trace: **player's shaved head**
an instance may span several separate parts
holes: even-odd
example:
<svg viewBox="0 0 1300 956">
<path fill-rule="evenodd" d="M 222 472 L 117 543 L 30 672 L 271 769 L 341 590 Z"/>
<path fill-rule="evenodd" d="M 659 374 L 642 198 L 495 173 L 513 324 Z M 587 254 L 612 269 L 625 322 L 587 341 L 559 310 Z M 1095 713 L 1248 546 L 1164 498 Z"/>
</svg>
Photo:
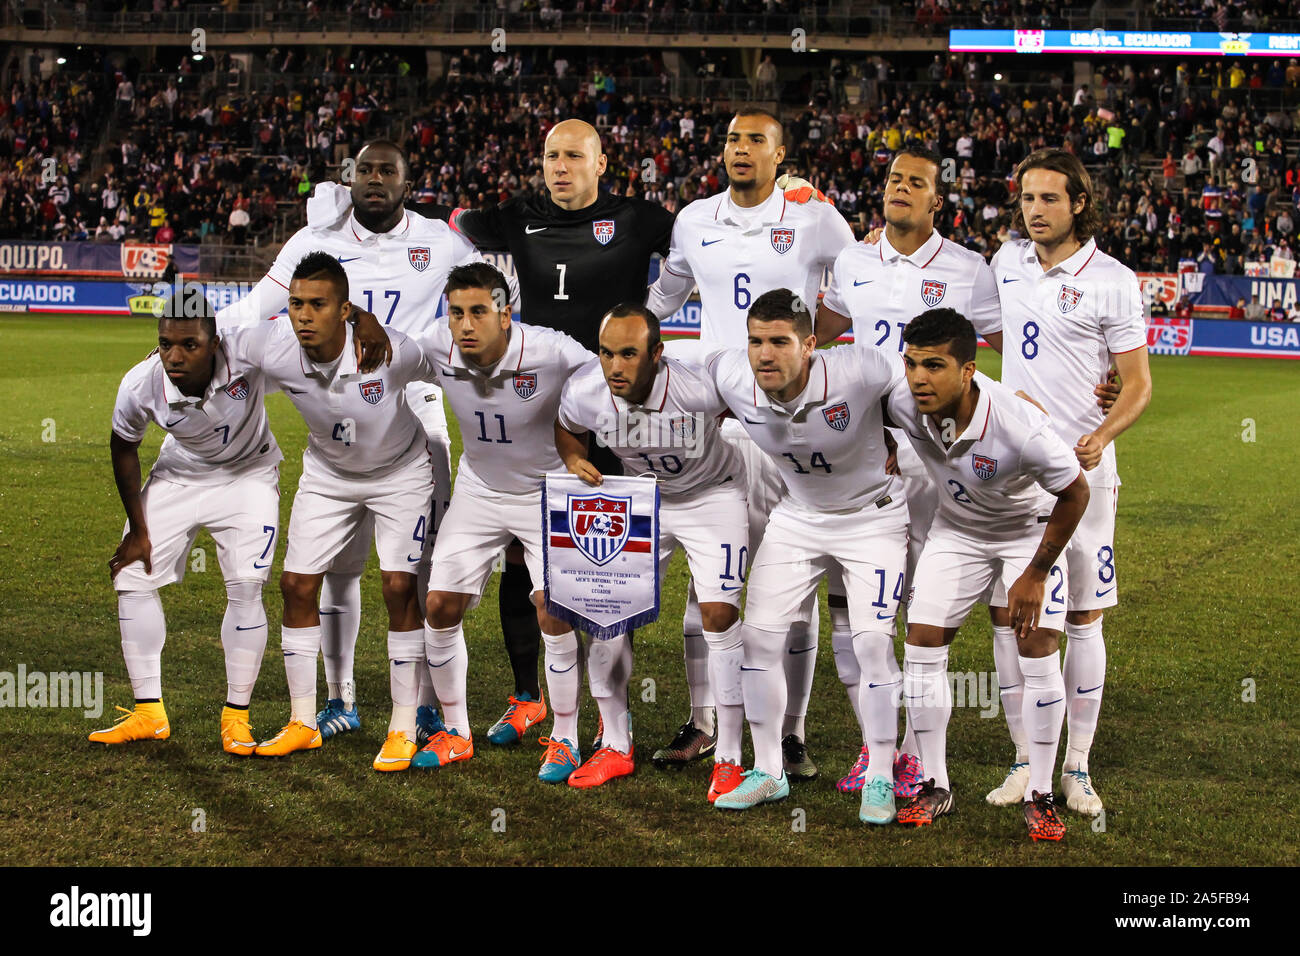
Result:
<svg viewBox="0 0 1300 956">
<path fill-rule="evenodd" d="M 359 165 L 363 158 L 373 161 L 391 158 L 399 168 L 403 181 L 409 181 L 411 177 L 411 169 L 404 152 L 399 145 L 388 139 L 378 139 L 367 142 L 358 153 L 357 160 Z"/>
<path fill-rule="evenodd" d="M 599 136 L 594 127 L 582 120 L 570 119 L 559 123 L 548 132 L 543 149 L 543 170 L 547 188 L 554 203 L 566 210 L 583 209 L 595 202 L 599 194 L 599 177 L 606 171 L 607 159 L 602 150 Z"/>
<path fill-rule="evenodd" d="M 206 297 L 202 285 L 192 282 L 185 282 L 182 288 L 166 299 L 156 304 L 154 311 L 158 317 L 160 330 L 165 321 L 197 321 L 203 332 L 210 340 L 214 340 L 217 335 L 214 309 Z"/>
<path fill-rule="evenodd" d="M 599 356 L 604 376 L 611 393 L 635 404 L 643 404 L 647 399 L 653 385 L 662 353 L 658 320 L 654 313 L 639 303 L 625 302 L 614 308 L 603 318 L 599 331 Z"/>
<path fill-rule="evenodd" d="M 567 140 L 583 140 L 595 155 L 602 152 L 602 146 L 599 134 L 595 127 L 585 121 L 578 119 L 567 119 L 556 124 L 547 134 L 544 145 L 548 145 L 556 138 Z"/>
<path fill-rule="evenodd" d="M 775 145 L 780 146 L 784 145 L 784 126 L 778 117 L 770 111 L 764 108 L 755 106 L 745 106 L 737 110 L 733 116 L 732 125 L 739 119 L 746 118 L 756 118 L 760 121 L 765 120 L 772 131 Z"/>
<path fill-rule="evenodd" d="M 612 319 L 633 319 L 635 328 L 645 328 L 646 336 L 644 343 L 646 350 L 653 351 L 661 342 L 661 329 L 659 320 L 655 313 L 643 304 L 632 302 L 626 302 L 618 304 L 602 318 L 600 329 L 601 333 Z"/>
<path fill-rule="evenodd" d="M 390 141 L 381 139 L 368 142 L 357 155 L 350 189 L 354 215 L 361 225 L 372 232 L 383 233 L 392 230 L 402 219 L 405 214 L 404 205 L 411 193 L 410 166 L 400 146 Z"/>
</svg>

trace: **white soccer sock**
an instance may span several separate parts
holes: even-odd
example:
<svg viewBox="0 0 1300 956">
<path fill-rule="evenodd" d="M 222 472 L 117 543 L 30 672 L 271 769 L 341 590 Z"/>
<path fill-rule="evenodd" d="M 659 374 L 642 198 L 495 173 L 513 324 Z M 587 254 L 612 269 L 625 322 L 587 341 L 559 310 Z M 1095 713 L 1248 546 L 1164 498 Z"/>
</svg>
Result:
<svg viewBox="0 0 1300 956">
<path fill-rule="evenodd" d="M 322 654 L 329 698 L 343 700 L 345 707 L 350 708 L 355 702 L 354 664 L 355 646 L 358 638 L 361 608 L 361 572 L 332 573 L 327 571 L 323 577 L 319 604 Z"/>
<path fill-rule="evenodd" d="M 868 780 L 880 776 L 893 783 L 894 754 L 897 745 L 899 696 L 901 692 L 902 674 L 895 657 L 892 632 L 866 631 L 854 635 L 852 643 L 863 677 L 859 684 L 859 706 L 869 754 Z"/>
<path fill-rule="evenodd" d="M 854 650 L 852 633 L 847 630 L 847 620 L 842 631 L 834 620 L 836 612 L 843 609 L 831 608 L 833 625 L 832 642 L 833 654 L 839 678 L 844 685 L 864 743 L 866 739 L 859 699 L 859 684 L 861 676 L 861 669 Z"/>
<path fill-rule="evenodd" d="M 418 681 L 417 686 L 417 707 L 424 706 L 437 707 L 438 703 L 429 671 L 427 666 L 417 668 Z"/>
<path fill-rule="evenodd" d="M 627 700 L 627 691 L 632 665 L 632 647 L 627 635 L 623 634 L 604 641 L 593 638 L 588 648 L 588 679 L 592 695 L 598 706 L 603 722 L 602 746 L 628 754 L 631 748 L 630 721 Z"/>
<path fill-rule="evenodd" d="M 161 699 L 161 653 L 165 642 L 166 628 L 164 614 L 157 590 L 142 591 L 118 591 L 118 614 L 124 660 L 135 699 Z"/>
<path fill-rule="evenodd" d="M 1019 665 L 1024 678 L 1025 690 L 1022 706 L 1024 724 L 1028 731 L 1028 758 L 1030 773 L 1025 798 L 1028 802 L 1035 790 L 1044 795 L 1052 791 L 1052 777 L 1058 749 L 1061 728 L 1065 712 L 1065 686 L 1061 670 L 1059 652 L 1053 652 L 1045 657 L 1035 658 L 1019 657 Z"/>
<path fill-rule="evenodd" d="M 688 687 L 691 703 L 692 720 L 698 729 L 711 736 L 714 732 L 714 718 L 715 696 L 710 684 L 709 673 L 709 647 L 702 630 L 695 633 L 684 632 L 684 655 Z"/>
<path fill-rule="evenodd" d="M 416 714 L 420 671 L 428 672 L 424 657 L 424 633 L 422 629 L 407 631 L 388 631 L 387 646 L 390 665 L 390 689 L 393 706 L 388 732 L 403 731 L 409 740 L 414 741 L 416 734 Z"/>
<path fill-rule="evenodd" d="M 806 741 L 805 719 L 814 677 L 818 645 L 820 609 L 817 595 L 815 591 L 800 609 L 801 619 L 791 626 L 787 634 L 787 651 L 784 662 L 787 686 L 787 697 L 781 737 L 793 734 Z"/>
<path fill-rule="evenodd" d="M 1106 665 L 1106 653 L 1102 627 L 1103 617 L 1084 625 L 1065 624 L 1065 633 L 1068 639 L 1063 668 L 1067 703 L 1066 721 L 1068 730 L 1066 754 L 1063 763 L 1063 769 L 1088 771 L 1088 759 L 1098 721 L 1104 688 Z"/>
<path fill-rule="evenodd" d="M 910 754 L 919 758 L 919 750 L 917 745 L 908 710 L 904 707 L 904 733 L 898 749 L 901 753 Z M 905 625 L 904 632 L 906 634 L 906 605 L 900 605 L 899 613 L 902 617 Z M 908 581 L 911 577 L 911 562 L 909 561 Z M 905 582 L 904 594 L 909 593 L 906 589 L 909 585 Z"/>
<path fill-rule="evenodd" d="M 1023 763 L 1028 761 L 1028 742 L 1024 727 L 1022 704 L 1024 693 L 1024 677 L 1020 670 L 1018 644 L 1013 628 L 994 625 L 994 656 L 1002 706 L 1011 738 L 1016 750 L 1015 763 Z"/>
<path fill-rule="evenodd" d="M 713 687 L 717 718 L 717 741 L 714 760 L 741 764 L 745 713 L 740 669 L 744 659 L 741 622 L 737 621 L 724 632 L 704 632 L 709 649 L 708 661 L 710 681 Z"/>
<path fill-rule="evenodd" d="M 319 625 L 303 628 L 294 628 L 283 626 L 281 643 L 291 703 L 291 721 L 297 720 L 309 727 L 316 727 L 317 656 L 320 651 L 321 629 Z"/>
<path fill-rule="evenodd" d="M 579 647 L 577 635 L 571 630 L 559 635 L 543 634 L 545 673 L 549 706 L 554 718 L 552 737 L 556 739 L 564 739 L 576 744 L 578 740 L 578 719 L 582 674 L 579 658 Z"/>
<path fill-rule="evenodd" d="M 437 698 L 442 706 L 442 718 L 449 731 L 455 730 L 463 739 L 470 739 L 470 727 L 467 709 L 466 691 L 468 659 L 462 624 L 440 629 L 431 627 L 426 623 L 424 628 L 425 650 L 429 672 Z"/>
<path fill-rule="evenodd" d="M 769 631 L 742 623 L 743 656 L 742 683 L 745 714 L 750 726 L 755 756 L 755 769 L 780 779 L 784 771 L 781 746 L 782 732 L 782 718 L 786 709 L 787 682 L 783 666 L 786 653 L 786 634 L 782 631 Z"/>
<path fill-rule="evenodd" d="M 946 731 L 952 708 L 951 690 L 948 682 L 947 665 L 949 650 L 947 646 L 935 648 L 909 645 L 905 645 L 903 694 L 910 718 L 925 776 L 933 779 L 937 789 L 951 789 L 946 764 Z"/>
<path fill-rule="evenodd" d="M 247 708 L 259 673 L 268 636 L 268 626 L 262 596 L 262 582 L 254 580 L 226 581 L 227 605 L 221 628 L 221 638 L 224 651 L 228 689 L 227 700 L 231 705 Z"/>
</svg>

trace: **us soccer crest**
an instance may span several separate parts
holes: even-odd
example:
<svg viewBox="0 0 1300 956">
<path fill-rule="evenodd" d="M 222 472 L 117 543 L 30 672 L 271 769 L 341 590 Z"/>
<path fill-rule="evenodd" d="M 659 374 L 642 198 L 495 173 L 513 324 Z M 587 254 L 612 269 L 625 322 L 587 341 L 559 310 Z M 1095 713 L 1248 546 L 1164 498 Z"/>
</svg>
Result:
<svg viewBox="0 0 1300 956">
<path fill-rule="evenodd" d="M 593 233 L 596 240 L 602 245 L 606 245 L 614 238 L 615 232 L 615 221 L 611 220 L 599 220 L 593 222 Z"/>
<path fill-rule="evenodd" d="M 1082 290 L 1067 286 L 1062 286 L 1057 301 L 1058 307 L 1063 314 L 1071 312 L 1077 307 L 1084 293 Z"/>
<path fill-rule="evenodd" d="M 689 416 L 683 417 L 675 417 L 670 420 L 670 429 L 673 436 L 683 439 L 687 439 L 693 437 L 695 433 L 695 422 L 693 418 Z"/>
<path fill-rule="evenodd" d="M 568 519 L 571 539 L 581 553 L 597 566 L 605 565 L 620 553 L 628 541 L 630 524 L 629 515 L 630 497 L 615 497 L 603 494 L 568 497 Z"/>
<path fill-rule="evenodd" d="M 848 426 L 850 419 L 850 411 L 846 402 L 842 402 L 823 409 L 823 414 L 828 425 L 838 431 L 844 431 Z"/>
<path fill-rule="evenodd" d="M 982 480 L 989 480 L 995 475 L 997 468 L 997 460 L 978 454 L 973 454 L 972 459 L 972 465 L 975 475 Z"/>
<path fill-rule="evenodd" d="M 422 272 L 427 269 L 431 261 L 431 252 L 430 247 L 408 247 L 408 258 L 411 265 L 417 272 Z"/>
<path fill-rule="evenodd" d="M 946 282 L 935 280 L 922 280 L 921 297 L 924 304 L 930 308 L 936 307 L 942 300 L 946 292 Z"/>
<path fill-rule="evenodd" d="M 359 383 L 359 389 L 364 400 L 368 403 L 374 405 L 378 404 L 382 399 L 384 392 L 383 380 L 373 380 L 368 382 Z"/>
<path fill-rule="evenodd" d="M 770 236 L 772 247 L 780 254 L 784 254 L 789 251 L 793 244 L 795 232 L 793 228 L 785 227 L 772 227 Z"/>
<path fill-rule="evenodd" d="M 513 376 L 513 386 L 515 391 L 520 398 L 526 400 L 535 393 L 537 385 L 536 373 L 518 373 Z"/>
<path fill-rule="evenodd" d="M 225 391 L 232 399 L 240 401 L 246 400 L 249 394 L 249 387 L 247 381 L 241 376 L 226 387 Z"/>
</svg>

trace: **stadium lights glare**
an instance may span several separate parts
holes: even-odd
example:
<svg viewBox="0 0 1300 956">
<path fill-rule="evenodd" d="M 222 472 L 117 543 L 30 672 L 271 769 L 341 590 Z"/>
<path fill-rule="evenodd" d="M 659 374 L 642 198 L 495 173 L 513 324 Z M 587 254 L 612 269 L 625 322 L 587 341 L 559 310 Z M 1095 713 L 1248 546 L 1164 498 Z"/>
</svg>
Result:
<svg viewBox="0 0 1300 956">
<path fill-rule="evenodd" d="M 200 61 L 203 59 L 203 55 L 197 53 L 192 56 L 192 60 L 196 61 Z"/>
<path fill-rule="evenodd" d="M 59 65 L 65 65 L 67 61 L 65 57 L 58 57 L 55 62 Z"/>
<path fill-rule="evenodd" d="M 994 73 L 994 80 L 999 82 L 1003 79 L 1003 75 L 1000 73 Z"/>
</svg>

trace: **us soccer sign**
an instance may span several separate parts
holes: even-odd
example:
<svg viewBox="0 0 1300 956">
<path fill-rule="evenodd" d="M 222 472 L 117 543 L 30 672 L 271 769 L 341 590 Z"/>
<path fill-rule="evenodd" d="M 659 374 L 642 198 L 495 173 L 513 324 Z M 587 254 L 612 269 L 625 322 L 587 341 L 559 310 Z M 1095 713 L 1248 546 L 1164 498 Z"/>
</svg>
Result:
<svg viewBox="0 0 1300 956">
<path fill-rule="evenodd" d="M 785 254 L 792 247 L 794 239 L 794 229 L 787 227 L 773 227 L 771 230 L 771 246 L 780 254 Z"/>
<path fill-rule="evenodd" d="M 602 246 L 607 244 L 614 238 L 615 232 L 615 222 L 612 220 L 599 220 L 593 222 L 593 231 L 594 237 Z"/>
</svg>

